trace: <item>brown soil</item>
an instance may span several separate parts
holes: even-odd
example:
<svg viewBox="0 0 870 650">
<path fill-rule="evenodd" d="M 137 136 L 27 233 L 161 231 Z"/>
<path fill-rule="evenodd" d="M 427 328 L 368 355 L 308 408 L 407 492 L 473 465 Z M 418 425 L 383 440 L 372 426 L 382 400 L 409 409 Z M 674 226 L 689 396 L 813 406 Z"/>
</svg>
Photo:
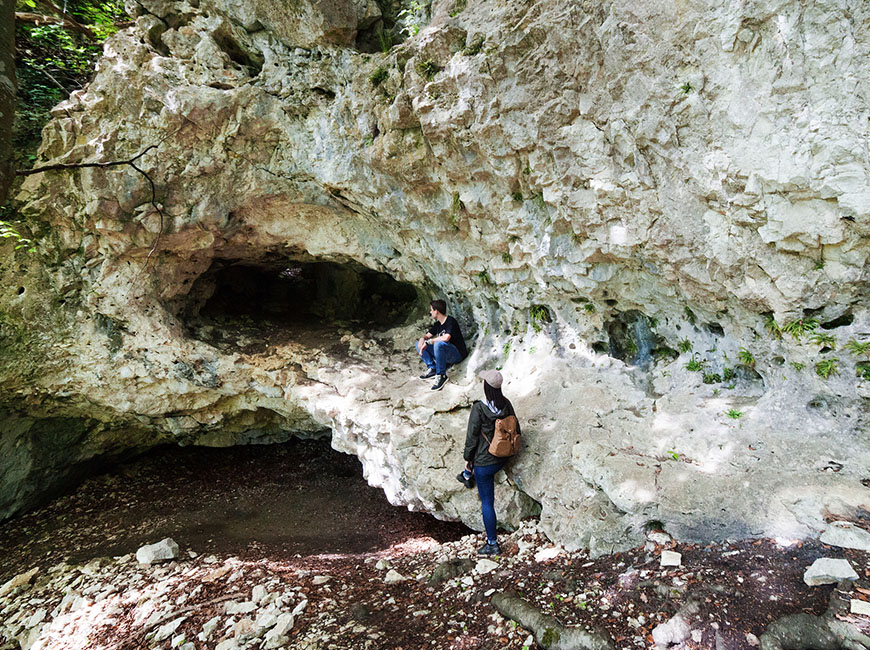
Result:
<svg viewBox="0 0 870 650">
<path fill-rule="evenodd" d="M 283 445 L 221 449 L 164 449 L 87 481 L 75 492 L 38 511 L 0 525 L 0 582 L 35 565 L 45 570 L 66 556 L 71 563 L 133 552 L 140 545 L 171 536 L 181 545 L 183 556 L 173 571 L 186 577 L 163 597 L 184 603 L 187 618 L 177 632 L 194 640 L 206 621 L 224 611 L 216 599 L 235 595 L 244 601 L 254 585 L 273 582 L 275 591 L 290 589 L 305 593 L 309 605 L 290 632 L 290 648 L 472 649 L 521 648 L 528 644 L 529 632 L 498 616 L 490 603 L 492 593 L 513 590 L 566 625 L 597 626 L 607 631 L 618 648 L 653 648 L 651 630 L 672 617 L 689 598 L 699 601 L 701 610 L 689 617 L 694 635 L 671 648 L 728 650 L 753 647 L 771 621 L 792 613 L 823 614 L 833 587 L 807 587 L 801 578 L 806 567 L 819 557 L 846 557 L 861 576 L 858 587 L 867 589 L 870 570 L 867 554 L 807 542 L 781 546 L 771 539 L 708 545 L 667 544 L 682 553 L 682 567 L 662 568 L 659 563 L 661 544 L 592 560 L 584 553 L 561 553 L 551 559 L 534 560 L 534 552 L 551 544 L 532 527 L 503 538 L 503 554 L 496 569 L 463 584 L 461 576 L 432 586 L 426 580 L 443 556 L 471 557 L 482 540 L 461 526 L 388 505 L 380 491 L 365 485 L 357 459 L 330 451 L 323 441 L 297 441 Z M 135 602 L 121 608 L 112 625 L 91 632 L 88 647 L 169 647 L 170 641 L 147 643 L 141 624 L 134 621 Z M 385 561 L 408 580 L 385 585 L 386 567 L 375 567 L 376 558 Z M 237 578 L 208 579 L 209 571 L 231 565 Z M 49 609 L 60 601 L 61 593 L 44 600 Z M 214 648 L 219 637 L 195 647 Z M 315 583 L 315 576 L 331 576 L 326 584 Z M 49 647 L 73 648 L 61 639 Z M 851 597 L 868 598 L 856 590 Z"/>
</svg>

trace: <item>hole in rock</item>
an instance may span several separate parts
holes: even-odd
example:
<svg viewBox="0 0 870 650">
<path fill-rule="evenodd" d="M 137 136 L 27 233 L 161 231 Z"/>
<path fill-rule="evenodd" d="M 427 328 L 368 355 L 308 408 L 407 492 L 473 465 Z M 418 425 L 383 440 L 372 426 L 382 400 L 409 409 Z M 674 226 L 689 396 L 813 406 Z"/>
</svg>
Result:
<svg viewBox="0 0 870 650">
<path fill-rule="evenodd" d="M 367 485 L 358 458 L 331 450 L 329 437 L 312 440 L 294 439 L 286 443 L 215 448 L 166 446 L 86 480 L 75 490 L 41 508 L 0 524 L 0 582 L 33 566 L 50 566 L 68 555 L 71 562 L 86 562 L 93 558 L 133 553 L 141 546 L 171 536 L 179 545 L 184 558 L 188 549 L 198 553 L 231 554 L 246 558 L 266 557 L 277 560 L 303 555 L 376 552 L 400 543 L 421 544 L 454 540 L 471 532 L 462 524 L 439 521 L 427 514 L 390 505 L 382 490 Z"/>
<path fill-rule="evenodd" d="M 653 357 L 653 350 L 658 348 L 665 349 L 660 338 L 652 331 L 652 321 L 647 315 L 635 310 L 617 313 L 611 321 L 606 326 L 609 338 L 609 355 L 632 365 L 648 365 Z"/>
<path fill-rule="evenodd" d="M 830 321 L 822 323 L 820 325 L 822 329 L 828 330 L 851 325 L 854 320 L 854 315 L 848 312 Z"/>
<path fill-rule="evenodd" d="M 337 328 L 387 330 L 425 312 L 422 296 L 413 285 L 395 280 L 390 275 L 373 271 L 358 264 L 313 261 L 297 262 L 284 260 L 275 262 L 241 263 L 218 261 L 193 283 L 181 312 L 182 317 L 198 338 L 209 340 L 223 339 L 241 334 L 251 339 L 275 341 L 277 336 L 315 345 L 316 340 L 306 341 L 306 336 L 321 335 L 336 337 Z"/>
</svg>

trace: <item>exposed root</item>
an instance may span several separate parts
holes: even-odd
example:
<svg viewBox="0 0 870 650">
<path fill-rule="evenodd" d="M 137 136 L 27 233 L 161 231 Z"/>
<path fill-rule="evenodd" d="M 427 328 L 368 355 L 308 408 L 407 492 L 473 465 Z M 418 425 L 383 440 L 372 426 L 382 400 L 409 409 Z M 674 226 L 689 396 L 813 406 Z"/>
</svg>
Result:
<svg viewBox="0 0 870 650">
<path fill-rule="evenodd" d="M 532 632 L 538 644 L 545 648 L 555 650 L 612 650 L 616 647 L 608 633 L 596 628 L 589 630 L 574 626 L 562 626 L 554 617 L 544 614 L 513 592 L 496 593 L 492 598 L 492 604 L 500 614 L 515 621 L 521 626 Z"/>
</svg>

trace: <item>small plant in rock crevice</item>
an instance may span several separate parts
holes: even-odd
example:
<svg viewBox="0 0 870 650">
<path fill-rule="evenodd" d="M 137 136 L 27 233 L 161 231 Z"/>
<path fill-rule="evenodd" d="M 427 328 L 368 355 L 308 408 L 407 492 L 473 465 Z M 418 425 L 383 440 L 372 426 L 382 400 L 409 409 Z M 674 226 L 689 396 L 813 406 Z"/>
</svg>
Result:
<svg viewBox="0 0 870 650">
<path fill-rule="evenodd" d="M 722 383 L 722 377 L 717 373 L 705 373 L 703 376 L 703 383 L 707 384 Z"/>
<path fill-rule="evenodd" d="M 701 371 L 703 368 L 703 362 L 697 360 L 693 353 L 691 360 L 684 366 L 687 370 L 695 372 Z"/>
<path fill-rule="evenodd" d="M 730 367 L 724 367 L 722 375 L 723 381 L 728 381 L 732 380 L 735 376 L 735 370 Z"/>
<path fill-rule="evenodd" d="M 678 343 L 678 350 L 682 353 L 692 352 L 693 347 L 691 342 L 687 337 Z"/>
<path fill-rule="evenodd" d="M 767 316 L 764 326 L 767 332 L 771 334 L 775 339 L 781 339 L 783 334 L 781 326 L 777 322 L 772 314 Z"/>
<path fill-rule="evenodd" d="M 690 325 L 695 326 L 697 323 L 697 317 L 691 308 L 685 305 L 684 311 L 686 318 Z"/>
<path fill-rule="evenodd" d="M 827 359 L 820 361 L 815 364 L 815 371 L 818 376 L 824 379 L 827 379 L 833 375 L 838 375 L 839 373 L 838 367 L 839 359 L 835 358 Z"/>
<path fill-rule="evenodd" d="M 735 420 L 740 418 L 743 414 L 744 413 L 740 411 L 733 408 L 730 408 L 725 414 L 730 418 Z"/>
<path fill-rule="evenodd" d="M 799 372 L 805 368 L 805 364 L 802 362 L 792 361 L 794 362 L 790 362 L 791 367 L 796 371 Z"/>
<path fill-rule="evenodd" d="M 529 314 L 531 326 L 537 334 L 542 330 L 542 323 L 548 323 L 552 322 L 552 318 L 550 314 L 549 308 L 544 305 L 531 305 Z"/>
<path fill-rule="evenodd" d="M 790 322 L 783 326 L 782 331 L 792 336 L 795 341 L 800 342 L 802 337 L 814 331 L 820 326 L 816 319 L 808 318 L 802 318 Z"/>
<path fill-rule="evenodd" d="M 691 82 L 686 81 L 681 87 L 680 85 L 680 90 L 685 94 L 689 94 L 695 88 L 689 83 Z"/>
<path fill-rule="evenodd" d="M 478 272 L 477 276 L 479 280 L 483 285 L 487 286 L 493 284 L 486 270 Z"/>
<path fill-rule="evenodd" d="M 431 81 L 442 69 L 430 59 L 422 61 L 419 61 L 416 65 L 416 70 L 422 77 L 428 81 Z"/>
<path fill-rule="evenodd" d="M 825 332 L 814 332 L 809 337 L 811 342 L 823 347 L 829 347 L 832 349 L 836 349 L 836 340 L 834 336 Z"/>
<path fill-rule="evenodd" d="M 511 253 L 505 251 L 502 255 L 502 260 L 505 264 L 509 264 L 512 263 L 513 259 Z"/>
<path fill-rule="evenodd" d="M 738 352 L 738 358 L 741 363 L 745 366 L 749 368 L 754 368 L 756 362 L 754 357 L 750 351 L 744 347 L 741 347 Z"/>
<path fill-rule="evenodd" d="M 852 356 L 864 356 L 868 359 L 870 359 L 870 341 L 860 342 L 853 338 L 848 341 L 845 345 L 845 347 Z"/>
<path fill-rule="evenodd" d="M 384 67 L 379 67 L 370 75 L 369 80 L 373 87 L 377 87 L 384 81 L 389 77 L 389 73 Z"/>
<path fill-rule="evenodd" d="M 588 313 L 595 313 L 596 311 L 595 305 L 591 303 L 588 303 L 584 304 L 584 310 Z"/>
</svg>

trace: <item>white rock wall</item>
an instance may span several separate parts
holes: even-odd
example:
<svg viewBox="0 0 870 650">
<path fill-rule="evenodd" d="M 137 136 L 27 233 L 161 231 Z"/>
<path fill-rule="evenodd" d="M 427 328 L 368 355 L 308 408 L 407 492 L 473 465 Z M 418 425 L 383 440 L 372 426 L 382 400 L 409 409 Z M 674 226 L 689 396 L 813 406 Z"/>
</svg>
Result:
<svg viewBox="0 0 870 650">
<path fill-rule="evenodd" d="M 383 487 L 391 501 L 479 526 L 477 500 L 455 482 L 469 400 L 480 397 L 474 374 L 484 367 L 503 366 L 510 395 L 527 424 L 528 446 L 499 489 L 499 511 L 508 525 L 537 508 L 554 539 L 600 552 L 633 543 L 651 520 L 686 539 L 807 534 L 820 530 L 824 515 L 868 507 L 867 385 L 845 343 L 870 340 L 866 289 L 868 209 L 868 7 L 844 2 L 474 2 L 434 2 L 431 24 L 387 54 L 360 54 L 353 49 L 353 32 L 378 18 L 366 3 L 299 4 L 299 16 L 274 13 L 270 4 L 143 2 L 129 7 L 137 25 L 109 40 L 94 83 L 57 108 L 43 138 L 45 163 L 129 159 L 153 145 L 136 163 L 155 181 L 157 212 L 142 174 L 128 166 L 40 174 L 27 181 L 22 197 L 34 222 L 46 224 L 37 257 L 19 262 L 36 269 L 31 291 L 0 297 L 6 321 L 20 324 L 41 294 L 64 300 L 66 330 L 46 329 L 50 350 L 22 384 L 15 357 L 0 372 L 8 391 L 51 404 L 63 393 L 68 411 L 81 414 L 91 407 L 135 419 L 156 436 L 217 445 L 276 435 L 267 425 L 311 435 L 329 427 L 335 448 L 360 456 L 370 482 Z M 474 352 L 443 395 L 429 396 L 408 350 L 414 328 L 400 329 L 351 346 L 351 360 L 288 345 L 270 361 L 227 353 L 190 337 L 175 314 L 196 279 L 217 259 L 259 261 L 269 254 L 304 254 L 327 260 L 352 260 L 446 297 L 474 337 Z M 677 360 L 635 370 L 606 354 L 609 323 L 631 309 L 650 317 L 660 344 L 682 352 Z M 826 324 L 850 314 L 852 322 L 829 330 L 834 345 L 774 336 L 765 327 L 765 313 L 783 325 L 805 316 Z M 554 323 L 532 323 L 531 306 L 546 305 Z M 734 379 L 704 385 L 703 374 L 738 370 Z M 813 369 L 831 358 L 838 373 L 823 380 Z M 691 358 L 704 365 L 701 373 L 685 369 Z"/>
</svg>

